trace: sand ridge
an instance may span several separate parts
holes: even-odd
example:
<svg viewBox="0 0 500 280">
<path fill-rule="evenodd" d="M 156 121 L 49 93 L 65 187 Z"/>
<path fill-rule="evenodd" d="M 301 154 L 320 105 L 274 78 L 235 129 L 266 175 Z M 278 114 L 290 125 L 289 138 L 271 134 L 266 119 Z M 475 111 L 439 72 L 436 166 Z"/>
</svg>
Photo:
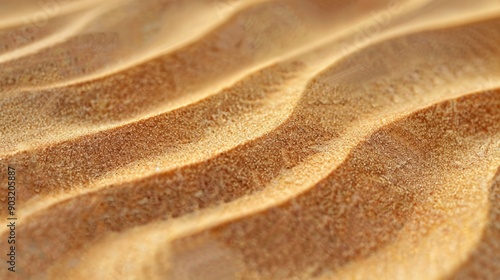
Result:
<svg viewBox="0 0 500 280">
<path fill-rule="evenodd" d="M 481 0 L 473 6 L 467 1 L 307 1 L 115 1 L 104 4 L 68 0 L 21 46 L 11 40 L 23 26 L 11 18 L 0 23 L 0 35 L 6 42 L 0 52 L 1 166 L 14 165 L 19 173 L 19 264 L 18 279 L 412 279 L 496 279 L 499 275 L 496 214 L 500 137 L 500 2 Z M 37 8 L 34 0 L 18 11 L 29 16 Z M 12 276 L 3 269 L 0 277 Z M 0 234 L 6 238 L 6 228 Z"/>
</svg>

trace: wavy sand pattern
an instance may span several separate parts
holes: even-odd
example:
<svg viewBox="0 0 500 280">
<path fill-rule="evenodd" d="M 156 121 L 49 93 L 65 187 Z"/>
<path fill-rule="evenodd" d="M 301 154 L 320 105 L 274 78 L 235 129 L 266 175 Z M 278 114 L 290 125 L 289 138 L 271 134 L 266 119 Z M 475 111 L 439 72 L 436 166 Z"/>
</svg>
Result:
<svg viewBox="0 0 500 280">
<path fill-rule="evenodd" d="M 358 1 L 246 0 L 145 0 L 84 1 L 80 0 L 6 1 L 0 12 L 0 129 L 1 133 L 0 162 L 3 170 L 9 165 L 17 168 L 18 258 L 15 275 L 4 267 L 0 272 L 2 279 L 500 279 L 500 3 L 496 0 L 362 0 Z M 7 218 L 7 207 L 1 207 L 1 218 Z M 1 227 L 2 241 L 10 234 Z"/>
</svg>

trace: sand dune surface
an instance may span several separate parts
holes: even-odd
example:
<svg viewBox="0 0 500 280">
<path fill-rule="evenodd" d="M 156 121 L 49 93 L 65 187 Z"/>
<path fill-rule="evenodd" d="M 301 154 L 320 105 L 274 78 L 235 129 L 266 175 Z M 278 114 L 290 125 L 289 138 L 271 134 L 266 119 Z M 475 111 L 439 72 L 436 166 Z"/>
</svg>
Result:
<svg viewBox="0 0 500 280">
<path fill-rule="evenodd" d="M 84 1 L 80 0 L 2 1 L 0 13 L 0 163 L 2 170 L 1 218 L 8 222 L 8 166 L 16 169 L 16 272 L 9 271 L 10 264 L 2 260 L 1 279 L 500 279 L 500 0 L 362 0 L 358 1 L 290 0 L 140 0 Z M 0 227 L 2 255 L 9 250 L 9 227 Z"/>
</svg>

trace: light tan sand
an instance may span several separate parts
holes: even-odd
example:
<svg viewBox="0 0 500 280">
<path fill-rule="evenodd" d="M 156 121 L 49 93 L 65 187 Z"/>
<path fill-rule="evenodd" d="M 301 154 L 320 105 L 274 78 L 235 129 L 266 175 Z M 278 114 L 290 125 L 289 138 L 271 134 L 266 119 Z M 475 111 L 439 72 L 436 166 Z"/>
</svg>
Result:
<svg viewBox="0 0 500 280">
<path fill-rule="evenodd" d="M 214 0 L 8 1 L 0 3 L 0 164 L 3 171 L 10 165 L 17 169 L 17 272 L 11 273 L 2 259 L 1 279 L 500 279 L 500 0 L 418 0 L 304 1 Z M 7 220 L 7 175 L 2 171 L 1 216 Z M 7 226 L 0 227 L 2 257 L 7 253 Z"/>
</svg>

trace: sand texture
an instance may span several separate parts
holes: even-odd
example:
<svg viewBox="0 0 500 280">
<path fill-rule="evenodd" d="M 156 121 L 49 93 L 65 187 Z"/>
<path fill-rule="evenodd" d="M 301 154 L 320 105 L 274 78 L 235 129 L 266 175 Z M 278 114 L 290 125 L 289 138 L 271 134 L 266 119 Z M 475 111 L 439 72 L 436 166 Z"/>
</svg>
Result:
<svg viewBox="0 0 500 280">
<path fill-rule="evenodd" d="M 0 2 L 0 218 L 7 225 L 7 166 L 16 168 L 16 273 L 7 270 L 9 228 L 0 223 L 1 279 L 221 280 L 234 279 L 500 279 L 500 0 L 130 0 L 4 0 Z"/>
</svg>

